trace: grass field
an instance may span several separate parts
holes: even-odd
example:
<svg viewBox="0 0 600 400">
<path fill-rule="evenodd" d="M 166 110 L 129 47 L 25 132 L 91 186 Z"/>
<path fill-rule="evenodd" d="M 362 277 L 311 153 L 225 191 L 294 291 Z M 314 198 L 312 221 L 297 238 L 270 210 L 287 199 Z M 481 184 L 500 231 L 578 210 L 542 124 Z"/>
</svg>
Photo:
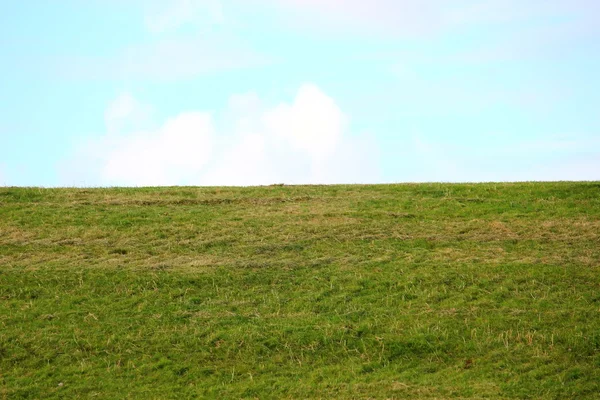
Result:
<svg viewBox="0 0 600 400">
<path fill-rule="evenodd" d="M 39 189 L 35 188 L 0 188 L 0 398 L 511 398 L 569 399 L 600 398 L 600 183 L 521 183 L 517 184 L 433 184 L 357 186 L 279 186 L 243 188 Z"/>
</svg>

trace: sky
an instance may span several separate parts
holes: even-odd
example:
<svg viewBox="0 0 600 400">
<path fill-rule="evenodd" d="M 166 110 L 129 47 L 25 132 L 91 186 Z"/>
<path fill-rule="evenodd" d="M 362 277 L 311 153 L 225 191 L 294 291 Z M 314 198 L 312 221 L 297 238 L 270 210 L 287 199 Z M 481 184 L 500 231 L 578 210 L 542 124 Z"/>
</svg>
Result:
<svg viewBox="0 0 600 400">
<path fill-rule="evenodd" d="M 21 0 L 0 3 L 0 186 L 86 187 L 99 186 L 230 185 L 429 182 L 600 180 L 600 1 L 594 0 Z"/>
</svg>

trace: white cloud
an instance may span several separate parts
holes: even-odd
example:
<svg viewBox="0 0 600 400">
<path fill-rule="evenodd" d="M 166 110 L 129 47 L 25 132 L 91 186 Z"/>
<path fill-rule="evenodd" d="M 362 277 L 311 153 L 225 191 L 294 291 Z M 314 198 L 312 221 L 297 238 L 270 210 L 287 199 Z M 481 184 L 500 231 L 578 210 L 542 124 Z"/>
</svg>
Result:
<svg viewBox="0 0 600 400">
<path fill-rule="evenodd" d="M 600 180 L 600 153 L 594 149 L 599 149 L 599 140 L 593 136 L 575 134 L 529 140 L 512 139 L 494 144 L 487 141 L 485 145 L 474 143 L 462 143 L 442 140 L 438 137 L 428 137 L 420 133 L 412 135 L 412 141 L 403 142 L 399 155 L 403 158 L 396 167 L 397 182 L 502 182 L 521 181 Z"/>
<path fill-rule="evenodd" d="M 126 1 L 113 1 L 112 7 L 123 7 L 125 3 L 144 16 L 145 27 L 152 34 L 136 42 L 127 42 L 126 37 L 118 47 L 112 47 L 111 52 L 101 56 L 77 54 L 55 57 L 52 68 L 58 76 L 68 79 L 133 80 L 168 81 L 186 80 L 208 73 L 258 67 L 272 63 L 273 59 L 254 50 L 248 40 L 240 35 L 232 28 L 235 24 L 224 25 L 223 13 L 220 0 L 130 0 Z M 118 8 L 113 12 L 122 11 Z"/>
<path fill-rule="evenodd" d="M 213 185 L 241 185 L 279 183 L 297 184 L 308 183 L 362 183 L 378 181 L 379 173 L 377 163 L 378 150 L 373 139 L 363 136 L 350 136 L 348 119 L 333 100 L 314 85 L 308 84 L 300 88 L 293 101 L 260 111 L 261 107 L 254 94 L 231 97 L 230 106 L 234 106 L 236 118 L 233 135 L 222 148 L 226 149 L 203 177 L 203 183 Z"/>
<path fill-rule="evenodd" d="M 169 81 L 185 80 L 216 71 L 223 71 L 257 67 L 272 63 L 271 59 L 248 48 L 243 40 L 225 35 L 209 35 L 207 36 L 193 36 L 163 39 L 156 40 L 146 44 L 132 45 L 106 57 L 68 57 L 59 60 L 56 66 L 60 75 L 69 79 L 97 79 Z"/>
<path fill-rule="evenodd" d="M 206 23 L 221 23 L 223 20 L 223 14 L 219 0 L 170 0 L 157 3 L 150 3 L 145 18 L 145 25 L 152 33 L 162 33 L 176 29 L 187 24 L 203 22 Z"/>
<path fill-rule="evenodd" d="M 437 31 L 448 24 L 447 17 L 448 3 L 438 0 L 423 0 L 419 1 L 405 0 L 290 0 L 282 3 L 276 0 L 254 0 L 253 3 L 282 11 L 285 23 L 302 29 L 315 27 L 333 32 L 340 32 L 340 29 L 345 32 L 357 30 L 362 33 L 371 34 L 389 33 L 407 35 L 419 35 Z"/>
<path fill-rule="evenodd" d="M 348 120 L 333 100 L 313 84 L 302 85 L 292 103 L 283 103 L 271 108 L 264 107 L 254 93 L 231 96 L 228 107 L 222 114 L 222 124 L 209 113 L 195 111 L 179 114 L 157 129 L 125 132 L 120 129 L 116 135 L 114 126 L 130 126 L 123 122 L 143 108 L 131 95 L 122 95 L 109 106 L 106 113 L 107 134 L 79 145 L 75 156 L 64 168 L 66 185 L 115 185 L 138 186 L 169 185 L 253 185 L 279 183 L 356 183 L 377 181 L 378 173 L 376 164 L 377 148 L 369 138 L 351 136 L 348 127 Z"/>
<path fill-rule="evenodd" d="M 451 30 L 462 30 L 469 27 L 498 24 L 509 24 L 516 21 L 530 20 L 534 22 L 546 17 L 550 20 L 571 19 L 577 23 L 572 26 L 583 23 L 588 26 L 598 25 L 598 2 L 593 0 L 452 0 L 372 0 L 368 1 L 360 0 L 243 0 L 244 3 L 280 11 L 278 18 L 288 26 L 311 32 L 318 27 L 321 34 L 323 30 L 336 34 L 358 33 L 362 35 L 386 35 L 416 37 L 444 34 Z"/>
<path fill-rule="evenodd" d="M 249 50 L 243 45 L 234 40 L 219 38 L 192 37 L 188 39 L 162 40 L 147 46 L 138 46 L 127 49 L 123 54 L 117 66 L 117 71 L 125 76 L 151 79 L 172 80 L 190 78 L 209 72 L 224 70 L 230 70 L 264 65 L 269 62 L 266 58 Z"/>
<path fill-rule="evenodd" d="M 234 140 L 230 141 L 230 145 L 221 150 L 221 155 L 206 172 L 200 179 L 201 183 L 205 185 L 216 186 L 223 185 L 240 186 L 259 185 L 279 182 L 278 171 L 273 168 L 277 164 L 268 158 L 269 155 L 267 139 L 264 135 L 258 134 L 246 134 L 238 137 Z"/>
<path fill-rule="evenodd" d="M 108 134 L 117 134 L 123 131 L 140 128 L 151 119 L 152 108 L 146 105 L 141 104 L 129 93 L 126 92 L 121 94 L 110 104 L 105 112 L 105 123 Z"/>
<path fill-rule="evenodd" d="M 345 117 L 334 101 L 323 93 L 315 85 L 304 85 L 299 91 L 292 105 L 283 104 L 264 114 L 263 119 L 267 127 L 275 136 L 287 141 L 294 147 L 299 150 L 308 152 L 312 156 L 320 159 L 329 155 L 337 146 L 345 129 Z"/>
<path fill-rule="evenodd" d="M 128 117 L 139 107 L 136 101 L 130 93 L 123 93 L 109 105 L 105 113 L 105 121 L 110 130 L 110 125 L 117 121 L 124 119 Z"/>
<path fill-rule="evenodd" d="M 280 183 L 296 184 L 307 183 L 354 183 L 377 182 L 379 174 L 377 163 L 377 148 L 373 140 L 363 135 L 358 137 L 350 135 L 348 118 L 331 98 L 314 84 L 304 84 L 298 91 L 293 101 L 264 109 L 254 94 L 232 97 L 230 104 L 237 114 L 233 135 L 222 148 L 226 149 L 202 178 L 204 183 L 214 185 L 240 185 Z"/>
<path fill-rule="evenodd" d="M 593 157 L 572 157 L 564 159 L 552 165 L 543 164 L 535 166 L 536 173 L 535 174 L 535 180 L 546 181 L 576 180 L 581 181 L 585 180 L 590 181 L 600 181 L 600 154 Z M 521 174 L 519 180 L 532 180 L 526 176 L 530 172 Z"/>
<path fill-rule="evenodd" d="M 109 185 L 146 186 L 167 185 L 174 183 L 185 184 L 191 183 L 199 174 L 211 155 L 214 130 L 210 114 L 198 112 L 190 112 L 181 114 L 169 120 L 158 131 L 137 133 L 116 140 L 106 156 L 106 162 L 101 171 L 101 181 Z"/>
<path fill-rule="evenodd" d="M 152 128 L 151 107 L 141 103 L 129 93 L 122 93 L 109 104 L 105 112 L 106 133 L 99 137 L 88 138 L 77 144 L 72 158 L 62 166 L 63 174 L 66 178 L 65 184 L 81 186 L 99 185 L 110 186 L 140 186 L 167 185 L 174 176 L 182 183 L 194 178 L 206 163 L 211 155 L 214 136 L 214 129 L 211 114 L 199 112 L 184 112 L 166 121 L 162 126 Z"/>
</svg>

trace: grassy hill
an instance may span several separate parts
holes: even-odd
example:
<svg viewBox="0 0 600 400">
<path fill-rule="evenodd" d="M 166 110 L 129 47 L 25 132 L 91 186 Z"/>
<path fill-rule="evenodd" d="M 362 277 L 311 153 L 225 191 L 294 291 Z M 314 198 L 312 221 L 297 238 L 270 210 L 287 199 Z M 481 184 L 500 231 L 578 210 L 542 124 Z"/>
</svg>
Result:
<svg viewBox="0 0 600 400">
<path fill-rule="evenodd" d="M 522 183 L 516 184 L 443 184 L 348 186 L 279 186 L 247 188 L 38 189 L 0 188 L 0 398 L 579 398 L 600 398 L 600 183 Z"/>
</svg>

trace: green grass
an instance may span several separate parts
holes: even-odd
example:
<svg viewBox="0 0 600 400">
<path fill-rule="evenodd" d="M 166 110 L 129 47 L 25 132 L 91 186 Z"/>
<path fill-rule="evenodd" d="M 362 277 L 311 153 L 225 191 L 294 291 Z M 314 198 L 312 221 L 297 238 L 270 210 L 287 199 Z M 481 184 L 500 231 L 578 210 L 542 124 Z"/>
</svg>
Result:
<svg viewBox="0 0 600 400">
<path fill-rule="evenodd" d="M 534 398 L 538 399 L 600 398 L 600 183 L 438 184 L 355 186 L 283 186 L 240 188 L 39 189 L 35 188 L 0 188 L 0 398 Z"/>
</svg>

